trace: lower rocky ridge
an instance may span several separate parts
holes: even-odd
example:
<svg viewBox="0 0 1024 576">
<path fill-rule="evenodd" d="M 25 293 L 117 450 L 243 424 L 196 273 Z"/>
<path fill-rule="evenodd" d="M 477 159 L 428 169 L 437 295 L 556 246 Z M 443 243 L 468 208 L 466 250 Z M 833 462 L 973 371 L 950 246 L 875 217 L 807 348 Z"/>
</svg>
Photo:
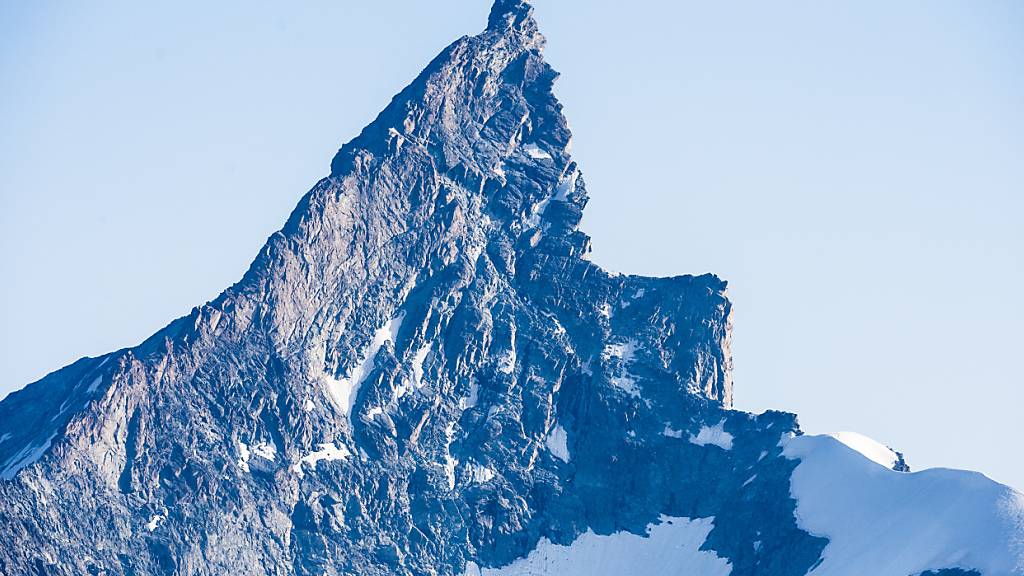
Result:
<svg viewBox="0 0 1024 576">
<path fill-rule="evenodd" d="M 796 430 L 793 416 L 779 412 L 755 416 L 696 402 L 659 409 L 660 395 L 647 389 L 641 399 L 576 378 L 562 378 L 557 399 L 536 398 L 537 390 L 509 391 L 513 379 L 541 379 L 549 373 L 518 368 L 505 381 L 481 379 L 450 401 L 431 388 L 448 386 L 440 355 L 424 360 L 424 387 L 410 393 L 410 409 L 373 410 L 379 386 L 400 375 L 400 357 L 415 356 L 416 342 L 386 342 L 375 360 L 384 372 L 370 383 L 355 408 L 354 437 L 326 438 L 305 428 L 303 406 L 278 396 L 245 393 L 242 386 L 216 392 L 217 401 L 208 407 L 165 378 L 158 381 L 174 391 L 146 406 L 111 413 L 117 422 L 87 422 L 79 445 L 62 445 L 0 486 L 0 522 L 11 543 L 0 551 L 0 574 L 463 574 L 467 569 L 512 566 L 544 543 L 569 547 L 586 535 L 645 534 L 671 522 L 705 519 L 693 544 L 733 574 L 804 574 L 817 559 L 826 542 L 797 528 L 788 480 L 797 462 L 782 457 L 778 438 Z M 558 343 L 531 342 L 524 348 L 531 357 L 556 354 Z M 132 373 L 129 351 L 113 361 Z M 136 360 L 140 375 L 156 366 Z M 258 376 L 238 372 L 239 382 Z"/>
</svg>

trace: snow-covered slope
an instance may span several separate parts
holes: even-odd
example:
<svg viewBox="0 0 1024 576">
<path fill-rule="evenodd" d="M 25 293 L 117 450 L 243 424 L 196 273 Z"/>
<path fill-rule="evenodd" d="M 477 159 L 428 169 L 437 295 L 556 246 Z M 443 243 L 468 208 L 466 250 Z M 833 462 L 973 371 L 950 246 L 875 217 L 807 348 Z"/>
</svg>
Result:
<svg viewBox="0 0 1024 576">
<path fill-rule="evenodd" d="M 934 468 L 910 474 L 891 470 L 897 456 L 881 444 L 865 437 L 846 433 L 835 436 L 785 437 L 783 455 L 800 461 L 792 476 L 792 495 L 797 500 L 796 515 L 801 528 L 830 540 L 822 555 L 822 562 L 809 573 L 813 576 L 861 576 L 865 574 L 915 575 L 930 570 L 958 568 L 988 575 L 1024 574 L 1024 495 L 974 472 Z"/>
<path fill-rule="evenodd" d="M 728 561 L 719 557 L 712 551 L 700 549 L 713 526 L 713 518 L 697 519 L 662 517 L 642 535 L 623 532 L 600 536 L 588 531 L 569 545 L 557 545 L 543 539 L 529 555 L 504 567 L 482 569 L 474 563 L 468 564 L 465 576 L 526 576 L 543 575 L 576 576 L 673 575 L 729 576 L 731 568 Z"/>
</svg>

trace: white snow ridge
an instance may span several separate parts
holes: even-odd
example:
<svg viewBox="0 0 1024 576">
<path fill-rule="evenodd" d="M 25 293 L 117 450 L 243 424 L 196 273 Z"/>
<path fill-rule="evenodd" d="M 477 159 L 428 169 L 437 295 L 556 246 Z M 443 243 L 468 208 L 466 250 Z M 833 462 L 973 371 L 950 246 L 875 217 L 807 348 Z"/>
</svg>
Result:
<svg viewBox="0 0 1024 576">
<path fill-rule="evenodd" d="M 873 461 L 887 468 L 892 469 L 896 464 L 898 460 L 898 455 L 888 447 L 878 442 L 871 438 L 855 432 L 836 432 L 828 435 L 834 438 Z"/>
<path fill-rule="evenodd" d="M 803 436 L 782 438 L 783 455 L 800 461 L 791 478 L 791 494 L 797 501 L 796 513 L 798 525 L 806 531 L 829 539 L 820 563 L 808 576 L 916 575 L 929 570 L 956 568 L 979 571 L 984 575 L 1024 575 L 1024 495 L 997 483 L 977 472 L 944 469 L 931 469 L 910 474 L 889 469 L 889 458 L 872 439 L 844 436 Z"/>
</svg>

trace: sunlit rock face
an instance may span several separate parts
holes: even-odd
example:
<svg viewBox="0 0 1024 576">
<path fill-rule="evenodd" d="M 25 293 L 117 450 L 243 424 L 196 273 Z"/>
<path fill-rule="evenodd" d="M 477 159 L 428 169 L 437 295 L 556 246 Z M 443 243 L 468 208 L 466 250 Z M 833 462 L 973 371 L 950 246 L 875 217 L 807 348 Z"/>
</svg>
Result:
<svg viewBox="0 0 1024 576">
<path fill-rule="evenodd" d="M 591 240 L 578 228 L 587 197 L 582 170 L 570 157 L 570 133 L 552 89 L 557 74 L 542 59 L 543 40 L 526 2 L 497 0 L 485 31 L 450 44 L 369 126 L 335 155 L 330 174 L 305 195 L 280 232 L 272 236 L 240 282 L 134 348 L 76 362 L 0 402 L 0 574 L 311 574 L 563 574 L 573 566 L 606 571 L 629 565 L 641 576 L 677 568 L 709 574 L 802 575 L 819 563 L 830 539 L 801 527 L 790 479 L 802 460 L 782 454 L 786 439 L 799 433 L 794 415 L 778 412 L 755 415 L 731 410 L 730 306 L 723 281 L 713 275 L 652 278 L 609 274 L 587 260 Z M 928 568 L 973 568 L 939 563 Z"/>
</svg>

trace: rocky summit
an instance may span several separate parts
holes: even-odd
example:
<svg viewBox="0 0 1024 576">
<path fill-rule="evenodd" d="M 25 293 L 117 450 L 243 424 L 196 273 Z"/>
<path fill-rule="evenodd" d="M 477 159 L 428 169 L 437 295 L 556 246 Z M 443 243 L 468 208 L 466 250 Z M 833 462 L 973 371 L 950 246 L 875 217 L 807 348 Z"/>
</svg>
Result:
<svg viewBox="0 0 1024 576">
<path fill-rule="evenodd" d="M 581 169 L 570 156 L 571 135 L 552 89 L 557 75 L 541 56 L 544 42 L 527 2 L 497 0 L 483 33 L 455 41 L 332 159 L 330 174 L 309 191 L 237 284 L 133 348 L 81 360 L 13 393 L 0 404 L 0 567 L 2 575 L 584 575 L 1024 574 L 1024 497 L 977 474 L 945 470 L 910 473 L 901 455 L 858 435 L 803 436 L 792 413 L 732 411 L 731 310 L 724 281 L 712 275 L 656 278 L 610 274 L 589 261 L 590 240 L 578 227 L 588 198 Z"/>
</svg>

